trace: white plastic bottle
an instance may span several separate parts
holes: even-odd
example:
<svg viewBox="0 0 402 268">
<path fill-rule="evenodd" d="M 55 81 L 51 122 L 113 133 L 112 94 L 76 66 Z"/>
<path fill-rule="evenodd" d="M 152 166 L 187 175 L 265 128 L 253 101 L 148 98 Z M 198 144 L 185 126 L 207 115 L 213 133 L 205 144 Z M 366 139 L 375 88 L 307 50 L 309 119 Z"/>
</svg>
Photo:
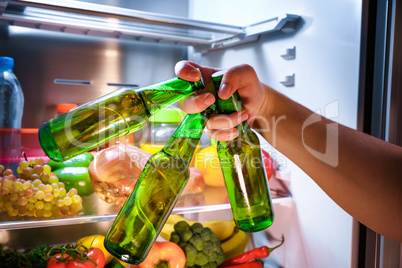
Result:
<svg viewBox="0 0 402 268">
<path fill-rule="evenodd" d="M 13 72 L 14 63 L 14 59 L 9 57 L 0 57 L 0 163 L 6 168 L 11 168 L 15 173 L 21 157 L 21 125 L 24 103 L 24 96 L 19 82 Z"/>
</svg>

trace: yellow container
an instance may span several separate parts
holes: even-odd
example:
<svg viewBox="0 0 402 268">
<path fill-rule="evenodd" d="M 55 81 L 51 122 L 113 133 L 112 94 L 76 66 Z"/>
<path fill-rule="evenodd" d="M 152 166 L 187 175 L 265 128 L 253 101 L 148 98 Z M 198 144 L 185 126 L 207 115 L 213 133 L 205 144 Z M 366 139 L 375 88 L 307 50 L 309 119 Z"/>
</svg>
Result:
<svg viewBox="0 0 402 268">
<path fill-rule="evenodd" d="M 143 132 L 141 139 L 139 143 L 141 149 L 145 150 L 153 154 L 159 152 L 170 138 L 186 115 L 183 111 L 178 108 L 165 108 L 157 113 L 150 117 L 147 126 L 144 127 Z"/>
</svg>

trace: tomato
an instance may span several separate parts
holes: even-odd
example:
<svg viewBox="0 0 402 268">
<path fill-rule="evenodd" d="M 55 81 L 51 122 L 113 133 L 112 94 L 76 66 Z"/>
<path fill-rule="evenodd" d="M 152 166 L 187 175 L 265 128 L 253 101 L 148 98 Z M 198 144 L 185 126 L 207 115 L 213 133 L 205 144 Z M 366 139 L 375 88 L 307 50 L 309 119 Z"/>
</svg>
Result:
<svg viewBox="0 0 402 268">
<path fill-rule="evenodd" d="M 49 260 L 46 267 L 49 268 L 67 268 L 68 262 L 61 262 L 57 263 L 57 260 L 52 258 L 52 259 Z"/>
<path fill-rule="evenodd" d="M 103 268 L 105 264 L 105 258 L 103 253 L 100 249 L 96 248 L 92 248 L 84 253 L 93 260 L 81 260 L 79 255 L 77 256 L 77 260 L 75 260 L 70 256 L 68 254 L 64 254 L 62 259 L 62 254 L 60 253 L 53 255 L 49 260 L 46 267 L 49 268 Z"/>
<path fill-rule="evenodd" d="M 97 267 L 94 263 L 89 260 L 88 260 L 84 262 L 76 261 L 70 261 L 67 266 L 67 268 L 97 268 Z M 103 268 L 103 267 L 104 266 L 100 267 Z"/>
<path fill-rule="evenodd" d="M 268 180 L 269 180 L 272 175 L 274 172 L 274 163 L 270 155 L 267 151 L 263 150 L 262 149 L 263 159 L 264 163 Z"/>
<path fill-rule="evenodd" d="M 73 260 L 72 259 L 68 254 L 64 254 L 62 259 L 61 255 L 63 254 L 59 253 L 52 256 L 47 263 L 47 268 L 67 268 L 69 263 L 69 260 Z"/>
<path fill-rule="evenodd" d="M 101 249 L 97 248 L 91 248 L 90 250 L 86 252 L 87 256 L 93 260 L 96 264 L 96 267 L 99 268 L 103 268 L 105 265 L 105 256 Z"/>
<path fill-rule="evenodd" d="M 97 248 L 101 249 L 105 256 L 105 264 L 108 264 L 114 257 L 108 252 L 104 246 L 104 242 L 105 236 L 101 235 L 90 235 L 92 236 L 88 236 L 84 237 L 77 241 L 76 245 L 82 245 L 86 247 L 88 249 L 93 248 Z M 80 249 L 84 250 L 84 248 L 82 246 Z"/>
<path fill-rule="evenodd" d="M 57 263 L 58 260 L 53 258 L 51 258 L 48 262 L 46 267 L 49 268 L 67 268 L 68 262 L 61 262 Z"/>
</svg>

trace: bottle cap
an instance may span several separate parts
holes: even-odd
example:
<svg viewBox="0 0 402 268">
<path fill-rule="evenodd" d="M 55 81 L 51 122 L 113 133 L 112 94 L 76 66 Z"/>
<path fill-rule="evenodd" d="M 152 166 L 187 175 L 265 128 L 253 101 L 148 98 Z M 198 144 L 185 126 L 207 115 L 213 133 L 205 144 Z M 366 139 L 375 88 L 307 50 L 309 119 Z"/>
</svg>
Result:
<svg viewBox="0 0 402 268">
<path fill-rule="evenodd" d="M 186 115 L 187 114 L 178 108 L 166 108 L 156 113 L 152 116 L 149 118 L 149 122 L 152 123 L 163 123 L 174 124 L 179 123 L 183 120 Z"/>
<path fill-rule="evenodd" d="M 14 67 L 14 59 L 10 57 L 0 57 L 0 69 L 4 70 L 11 69 Z"/>
<path fill-rule="evenodd" d="M 227 69 L 223 69 L 223 70 L 218 71 L 212 74 L 211 77 L 214 78 L 220 78 L 224 76 L 224 75 L 227 71 Z"/>
</svg>

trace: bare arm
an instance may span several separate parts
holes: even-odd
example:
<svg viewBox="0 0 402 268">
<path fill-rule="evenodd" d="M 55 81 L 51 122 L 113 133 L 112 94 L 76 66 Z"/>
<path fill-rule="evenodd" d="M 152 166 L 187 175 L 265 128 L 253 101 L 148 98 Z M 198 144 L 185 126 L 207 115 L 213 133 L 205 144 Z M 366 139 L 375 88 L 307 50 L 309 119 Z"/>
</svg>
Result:
<svg viewBox="0 0 402 268">
<path fill-rule="evenodd" d="M 227 116 L 221 115 L 211 118 L 208 127 L 210 136 L 218 140 L 227 140 L 239 135 L 234 127 L 240 122 L 246 120 L 273 146 L 301 168 L 340 206 L 352 216 L 368 227 L 385 236 L 398 241 L 402 241 L 402 148 L 349 128 L 322 117 L 260 82 L 253 68 L 246 65 L 230 68 L 223 78 L 219 94 L 222 99 L 226 99 L 237 90 L 242 99 L 244 111 Z M 180 107 L 188 113 L 201 111 L 214 102 L 213 94 L 207 93 L 180 103 Z M 189 70 L 194 70 L 194 63 L 182 62 L 176 66 L 176 74 L 185 79 L 191 78 L 186 75 Z M 205 77 L 209 76 L 216 69 L 208 68 L 201 68 Z"/>
<path fill-rule="evenodd" d="M 402 148 L 336 123 L 318 115 L 281 94 L 265 86 L 268 93 L 267 102 L 260 114 L 262 118 L 256 120 L 254 127 L 259 129 L 264 138 L 302 169 L 343 209 L 363 224 L 385 236 L 401 242 L 402 240 Z M 269 123 L 271 131 L 266 131 Z"/>
</svg>

